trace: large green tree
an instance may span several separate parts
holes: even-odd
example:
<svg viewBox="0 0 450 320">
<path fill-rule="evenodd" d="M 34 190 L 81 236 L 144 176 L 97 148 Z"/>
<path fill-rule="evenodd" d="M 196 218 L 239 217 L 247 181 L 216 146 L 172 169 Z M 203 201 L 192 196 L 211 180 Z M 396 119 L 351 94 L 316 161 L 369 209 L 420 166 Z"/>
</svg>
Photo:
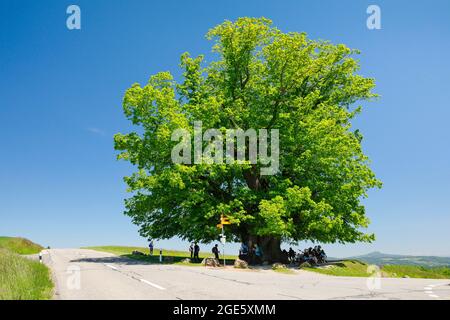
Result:
<svg viewBox="0 0 450 320">
<path fill-rule="evenodd" d="M 139 228 L 142 236 L 161 239 L 178 236 L 184 239 L 209 242 L 217 239 L 219 232 L 216 226 L 222 213 L 234 223 L 225 227 L 228 239 L 247 242 L 251 245 L 257 243 L 262 247 L 265 261 L 281 260 L 281 241 L 311 240 L 324 243 L 372 241 L 375 235 L 363 233 L 369 223 L 362 201 L 370 188 L 382 186 L 368 166 L 368 160 L 361 148 L 362 134 L 351 127 L 351 120 L 363 109 L 359 104 L 376 96 L 373 92 L 374 80 L 357 74 L 360 64 L 353 58 L 358 52 L 342 44 L 334 45 L 328 42 L 310 40 L 305 33 L 284 33 L 272 26 L 271 20 L 263 18 L 241 18 L 234 22 L 226 21 L 207 32 L 207 38 L 213 41 L 214 60 L 206 63 L 203 56 L 191 57 L 187 52 L 181 56 L 182 80 L 177 83 L 168 71 L 153 75 L 145 86 L 134 84 L 126 92 L 123 102 L 124 115 L 140 130 L 131 133 L 115 135 L 115 149 L 121 151 L 117 158 L 127 160 L 137 167 L 138 171 L 125 179 L 132 196 L 126 200 L 126 213 Z M 261 164 L 175 164 L 171 159 L 172 148 L 179 142 L 171 141 L 172 132 L 182 127 L 192 133 L 194 121 L 203 121 L 203 128 L 279 129 L 280 143 L 279 170 L 273 175 L 260 175 Z"/>
</svg>

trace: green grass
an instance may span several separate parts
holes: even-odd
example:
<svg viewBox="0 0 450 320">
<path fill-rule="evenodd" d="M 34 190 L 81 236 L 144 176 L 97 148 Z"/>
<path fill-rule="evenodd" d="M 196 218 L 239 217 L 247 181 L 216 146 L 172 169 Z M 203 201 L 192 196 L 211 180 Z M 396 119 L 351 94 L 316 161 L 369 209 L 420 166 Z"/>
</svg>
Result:
<svg viewBox="0 0 450 320">
<path fill-rule="evenodd" d="M 405 277 L 416 278 L 439 279 L 450 279 L 450 267 L 428 267 L 408 265 L 386 265 L 381 269 L 394 277 Z"/>
<path fill-rule="evenodd" d="M 292 270 L 288 268 L 278 268 L 274 269 L 271 269 L 275 272 L 285 274 L 291 274 L 289 275 L 295 274 L 295 271 Z"/>
<path fill-rule="evenodd" d="M 450 268 L 446 267 L 427 267 L 408 265 L 386 265 L 380 268 L 382 278 L 383 277 L 389 277 L 400 278 L 404 277 L 417 278 L 440 279 L 450 279 Z M 368 271 L 369 264 L 356 260 L 346 260 L 344 261 L 337 262 L 332 265 L 321 267 L 312 267 L 304 268 L 304 270 L 312 271 L 324 274 L 336 276 L 363 277 L 367 277 L 373 274 L 374 270 Z"/>
<path fill-rule="evenodd" d="M 47 267 L 39 262 L 30 260 L 5 249 L 0 249 L 0 300 L 41 300 L 50 299 L 52 295 L 53 284 L 51 280 L 50 273 Z"/>
<path fill-rule="evenodd" d="M 123 256 L 140 261 L 144 261 L 148 263 L 159 263 L 159 249 L 154 249 L 154 255 L 152 256 L 144 255 L 146 256 L 132 255 L 132 252 L 136 250 L 147 254 L 149 253 L 149 249 L 144 247 L 111 246 L 96 246 L 92 247 L 84 247 L 84 249 L 88 249 L 93 250 L 111 253 L 116 255 Z M 210 257 L 214 254 L 201 251 L 199 255 L 200 261 L 198 262 L 184 262 L 185 258 L 190 258 L 189 252 L 173 250 L 167 250 L 163 249 L 163 263 L 168 264 L 174 264 L 188 266 L 197 266 L 201 265 L 201 261 L 203 258 Z M 225 255 L 227 265 L 232 265 L 237 257 L 232 255 Z M 223 258 L 220 254 L 221 262 L 222 264 Z"/>
<path fill-rule="evenodd" d="M 336 276 L 362 277 L 367 277 L 370 275 L 367 271 L 368 265 L 364 263 L 357 260 L 347 260 L 345 261 L 338 262 L 332 265 L 321 267 L 312 267 L 302 268 L 305 270 L 312 271 L 324 274 Z"/>
<path fill-rule="evenodd" d="M 35 254 L 40 252 L 43 248 L 42 246 L 38 245 L 27 239 L 16 237 L 0 237 L 0 249 L 2 248 L 18 254 Z"/>
</svg>

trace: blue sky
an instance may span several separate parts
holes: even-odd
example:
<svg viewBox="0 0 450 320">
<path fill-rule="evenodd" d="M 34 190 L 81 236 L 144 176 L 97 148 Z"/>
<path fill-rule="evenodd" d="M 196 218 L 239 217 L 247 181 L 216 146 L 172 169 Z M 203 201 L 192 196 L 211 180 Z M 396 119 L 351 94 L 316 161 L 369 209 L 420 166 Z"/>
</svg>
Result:
<svg viewBox="0 0 450 320">
<path fill-rule="evenodd" d="M 373 244 L 327 245 L 329 256 L 347 256 L 376 250 L 393 253 L 450 255 L 450 135 L 449 130 L 450 102 L 450 1 L 222 1 L 122 1 L 116 0 L 76 1 L 43 1 L 1 0 L 0 5 L 0 113 L 2 144 L 0 160 L 0 235 L 20 235 L 54 247 L 72 247 L 108 244 L 145 245 L 145 240 L 138 236 L 137 229 L 123 213 L 123 199 L 127 196 L 122 178 L 133 170 L 126 162 L 116 162 L 112 139 L 113 133 L 130 131 L 130 126 L 122 114 L 121 101 L 125 90 L 134 82 L 145 83 L 151 74 L 167 70 L 179 76 L 179 56 L 187 50 L 192 54 L 209 53 L 211 44 L 204 37 L 207 30 L 226 19 L 233 20 L 241 16 L 268 17 L 283 31 L 305 31 L 312 39 L 326 39 L 360 49 L 361 73 L 375 78 L 381 99 L 368 105 L 354 125 L 364 133 L 364 150 L 372 160 L 372 168 L 384 183 L 382 190 L 373 190 L 364 202 L 372 222 L 370 229 L 378 238 Z M 66 9 L 72 3 L 81 7 L 82 29 L 69 31 L 66 27 Z M 366 9 L 370 3 L 381 7 L 382 30 L 368 30 Z M 184 248 L 188 245 L 176 239 L 157 242 L 157 247 Z"/>
</svg>

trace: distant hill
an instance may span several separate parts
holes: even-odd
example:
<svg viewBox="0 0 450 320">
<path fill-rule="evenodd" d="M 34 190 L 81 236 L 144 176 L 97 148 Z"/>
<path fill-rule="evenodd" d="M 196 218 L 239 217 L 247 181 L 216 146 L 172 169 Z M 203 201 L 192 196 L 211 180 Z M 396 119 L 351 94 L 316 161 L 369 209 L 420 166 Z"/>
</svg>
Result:
<svg viewBox="0 0 450 320">
<path fill-rule="evenodd" d="M 43 248 L 43 247 L 27 239 L 18 237 L 0 237 L 0 249 L 6 249 L 15 253 L 20 254 L 32 254 L 39 253 Z"/>
<path fill-rule="evenodd" d="M 356 259 L 371 264 L 380 265 L 378 266 L 387 265 L 410 265 L 432 267 L 439 267 L 446 266 L 450 267 L 450 257 L 428 256 L 396 255 L 398 254 L 387 254 L 379 252 L 373 252 L 368 254 L 359 256 L 351 257 L 348 259 Z"/>
</svg>

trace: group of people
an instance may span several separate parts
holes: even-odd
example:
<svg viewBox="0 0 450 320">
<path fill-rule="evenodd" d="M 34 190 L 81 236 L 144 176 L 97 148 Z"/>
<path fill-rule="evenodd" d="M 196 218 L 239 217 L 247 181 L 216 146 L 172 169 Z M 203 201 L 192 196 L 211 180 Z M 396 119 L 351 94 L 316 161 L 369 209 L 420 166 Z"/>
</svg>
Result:
<svg viewBox="0 0 450 320">
<path fill-rule="evenodd" d="M 287 252 L 289 260 L 292 263 L 300 263 L 307 262 L 311 264 L 317 264 L 326 263 L 327 261 L 327 256 L 325 252 L 321 247 L 322 246 L 318 245 L 313 248 L 311 247 L 297 253 L 291 248 L 290 248 L 288 252 Z"/>
<path fill-rule="evenodd" d="M 199 257 L 200 248 L 197 242 L 192 242 L 190 245 L 189 250 L 192 261 L 197 262 L 200 260 Z M 220 256 L 219 258 L 220 251 L 218 247 L 218 244 L 215 244 L 212 249 L 212 252 L 217 260 L 219 260 Z"/>
<path fill-rule="evenodd" d="M 300 263 L 307 262 L 314 265 L 328 262 L 327 261 L 327 255 L 320 245 L 318 245 L 313 248 L 311 247 L 302 251 L 296 252 L 291 246 L 288 251 L 283 249 L 283 253 L 289 263 Z M 246 243 L 241 243 L 241 246 L 239 250 L 239 259 L 245 261 L 250 264 L 261 264 L 263 261 L 263 253 L 262 249 L 257 243 L 249 247 Z M 198 256 L 200 248 L 196 242 L 193 242 L 189 248 L 192 261 L 197 261 L 199 260 Z M 216 243 L 212 249 L 212 253 L 214 254 L 215 258 L 219 260 L 219 256 L 220 252 L 217 244 Z"/>
<path fill-rule="evenodd" d="M 320 245 L 318 245 L 313 248 L 311 247 L 302 251 L 296 252 L 291 246 L 288 251 L 283 249 L 283 254 L 287 259 L 289 263 L 300 263 L 307 262 L 315 265 L 316 264 L 327 263 L 327 255 Z M 239 250 L 239 259 L 243 260 L 250 264 L 261 264 L 263 261 L 263 252 L 261 248 L 257 243 L 249 247 L 246 243 L 241 243 L 241 246 Z M 199 256 L 200 248 L 197 242 L 192 242 L 189 247 L 190 257 L 193 262 L 199 262 L 200 260 Z M 217 243 L 211 248 L 215 258 L 219 260 L 220 251 Z M 150 240 L 149 247 L 150 255 L 153 255 L 153 251 L 154 247 L 153 240 Z"/>
<path fill-rule="evenodd" d="M 261 264 L 262 262 L 263 256 L 263 252 L 260 246 L 256 244 L 255 244 L 249 248 L 248 244 L 242 243 L 239 252 L 239 259 L 245 261 L 250 264 Z"/>
<path fill-rule="evenodd" d="M 190 253 L 190 258 L 194 261 L 198 262 L 200 260 L 199 257 L 200 248 L 197 242 L 192 242 L 190 245 L 189 249 Z"/>
</svg>

